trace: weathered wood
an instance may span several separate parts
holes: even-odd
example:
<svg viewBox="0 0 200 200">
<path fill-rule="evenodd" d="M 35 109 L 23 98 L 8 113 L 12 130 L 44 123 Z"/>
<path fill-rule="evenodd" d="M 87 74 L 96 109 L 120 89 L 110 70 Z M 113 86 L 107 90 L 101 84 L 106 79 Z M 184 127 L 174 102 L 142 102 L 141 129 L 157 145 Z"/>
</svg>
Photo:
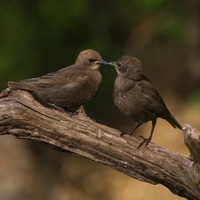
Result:
<svg viewBox="0 0 200 200">
<path fill-rule="evenodd" d="M 0 135 L 9 134 L 21 138 L 45 142 L 59 149 L 66 150 L 73 152 L 109 166 L 129 176 L 139 180 L 153 184 L 161 184 L 170 189 L 173 193 L 191 200 L 200 200 L 200 192 L 199 153 L 199 145 L 200 139 L 199 134 L 196 130 L 198 137 L 190 134 L 192 129 L 188 124 L 184 128 L 185 142 L 190 151 L 193 156 L 193 160 L 167 149 L 151 143 L 146 147 L 136 148 L 141 141 L 141 138 L 131 137 L 127 135 L 120 137 L 120 132 L 115 129 L 106 126 L 95 122 L 85 115 L 85 113 L 80 111 L 77 115 L 70 115 L 69 113 L 46 107 L 41 104 L 34 99 L 31 94 L 25 91 L 16 90 L 10 92 L 8 96 L 4 94 L 0 99 Z M 195 147 L 193 150 L 193 143 L 187 141 L 192 141 L 195 136 Z"/>
<path fill-rule="evenodd" d="M 184 139 L 185 143 L 191 154 L 190 156 L 191 158 L 194 162 L 194 166 L 196 174 L 196 177 L 198 177 L 199 183 L 200 186 L 200 134 L 197 130 L 193 128 L 188 124 L 187 124 L 183 126 L 184 135 Z"/>
</svg>

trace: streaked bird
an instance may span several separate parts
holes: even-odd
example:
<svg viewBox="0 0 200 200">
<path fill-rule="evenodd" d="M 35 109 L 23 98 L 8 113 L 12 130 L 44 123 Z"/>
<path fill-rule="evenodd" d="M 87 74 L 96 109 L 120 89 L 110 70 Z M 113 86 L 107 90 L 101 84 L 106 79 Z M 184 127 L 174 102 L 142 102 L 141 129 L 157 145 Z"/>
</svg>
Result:
<svg viewBox="0 0 200 200">
<path fill-rule="evenodd" d="M 164 101 L 157 91 L 152 83 L 143 73 L 143 68 L 141 62 L 136 58 L 129 56 L 123 56 L 115 62 L 108 63 L 116 68 L 117 76 L 114 85 L 113 95 L 113 99 L 116 106 L 120 111 L 126 115 L 131 117 L 135 121 L 137 122 L 137 125 L 133 131 L 128 135 L 132 135 L 137 128 L 144 123 L 150 121 L 152 122 L 152 126 L 149 138 L 143 138 L 144 140 L 139 144 L 138 148 L 143 145 L 147 146 L 152 138 L 157 119 L 158 118 L 162 118 L 168 121 L 174 128 L 178 128 L 182 131 L 182 127 L 172 115 L 166 106 Z M 126 133 L 122 133 L 122 135 Z"/>
<path fill-rule="evenodd" d="M 9 81 L 8 84 L 9 88 L 14 89 L 19 89 L 28 91 L 37 96 L 41 100 L 56 107 L 59 107 L 67 109 L 73 107 L 82 105 L 87 102 L 91 100 L 95 95 L 99 88 L 102 78 L 100 71 L 99 73 L 100 64 L 105 65 L 106 63 L 102 58 L 100 54 L 94 50 L 88 49 L 80 52 L 76 60 L 75 64 L 69 66 L 56 71 L 37 78 L 26 79 L 19 82 L 13 82 Z"/>
</svg>

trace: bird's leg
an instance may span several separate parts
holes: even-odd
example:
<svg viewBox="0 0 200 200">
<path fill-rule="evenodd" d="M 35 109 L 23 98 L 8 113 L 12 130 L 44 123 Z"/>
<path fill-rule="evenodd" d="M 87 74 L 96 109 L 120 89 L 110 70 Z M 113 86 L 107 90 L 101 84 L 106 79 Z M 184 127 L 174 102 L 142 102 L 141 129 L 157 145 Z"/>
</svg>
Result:
<svg viewBox="0 0 200 200">
<path fill-rule="evenodd" d="M 138 150 L 144 143 L 146 148 L 147 144 L 148 145 L 152 138 L 154 130 L 156 123 L 156 118 L 152 120 L 152 126 L 150 134 L 151 135 L 147 138 L 145 138 L 141 136 L 143 139 L 143 140 L 139 145 L 137 148 Z"/>
<path fill-rule="evenodd" d="M 129 132 L 130 137 L 132 134 L 133 136 L 133 134 L 136 130 L 137 128 L 141 126 L 141 124 L 139 122 L 130 134 Z"/>
<path fill-rule="evenodd" d="M 135 131 L 135 130 L 142 124 L 138 123 L 135 128 L 134 128 L 132 132 L 128 133 L 123 132 L 120 134 L 120 138 L 121 137 L 126 134 L 130 135 L 131 137 L 132 135 Z"/>
</svg>

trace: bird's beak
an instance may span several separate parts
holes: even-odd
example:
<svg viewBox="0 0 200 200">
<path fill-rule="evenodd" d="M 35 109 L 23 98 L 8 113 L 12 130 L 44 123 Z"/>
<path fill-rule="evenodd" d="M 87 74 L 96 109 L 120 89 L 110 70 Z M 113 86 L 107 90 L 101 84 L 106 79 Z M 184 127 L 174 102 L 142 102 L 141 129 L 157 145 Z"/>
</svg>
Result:
<svg viewBox="0 0 200 200">
<path fill-rule="evenodd" d="M 102 65 L 107 65 L 108 63 L 106 61 L 102 60 L 98 61 L 95 63 Z"/>
<path fill-rule="evenodd" d="M 116 63 L 114 62 L 107 62 L 107 65 L 114 67 L 116 67 Z"/>
</svg>

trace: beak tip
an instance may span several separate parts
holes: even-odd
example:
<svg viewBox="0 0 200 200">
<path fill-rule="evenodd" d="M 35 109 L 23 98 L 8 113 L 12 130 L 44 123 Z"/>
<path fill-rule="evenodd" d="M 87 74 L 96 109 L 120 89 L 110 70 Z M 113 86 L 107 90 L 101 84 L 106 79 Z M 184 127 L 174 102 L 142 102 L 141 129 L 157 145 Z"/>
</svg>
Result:
<svg viewBox="0 0 200 200">
<path fill-rule="evenodd" d="M 107 65 L 111 66 L 115 66 L 113 62 L 108 62 Z"/>
<path fill-rule="evenodd" d="M 115 64 L 112 62 L 108 62 L 103 60 L 99 60 L 101 61 L 98 61 L 98 64 L 102 65 L 106 65 L 110 66 L 115 67 Z"/>
<path fill-rule="evenodd" d="M 106 65 L 107 65 L 107 62 L 103 60 L 101 60 L 97 62 L 99 63 L 97 64 Z"/>
<path fill-rule="evenodd" d="M 102 59 L 102 63 L 105 65 L 107 65 L 107 62 L 103 60 Z"/>
</svg>

